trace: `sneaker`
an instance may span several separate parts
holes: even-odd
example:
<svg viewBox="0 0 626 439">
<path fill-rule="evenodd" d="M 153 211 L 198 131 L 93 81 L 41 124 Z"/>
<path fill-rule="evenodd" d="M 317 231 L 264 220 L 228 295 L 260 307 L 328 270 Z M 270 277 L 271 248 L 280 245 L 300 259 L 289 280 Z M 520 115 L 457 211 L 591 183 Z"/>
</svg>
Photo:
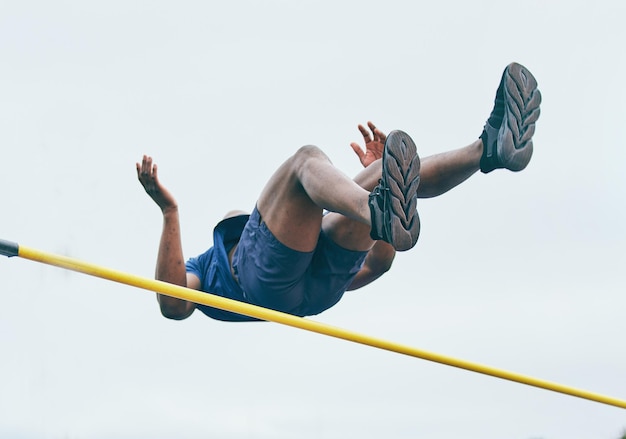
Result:
<svg viewBox="0 0 626 439">
<path fill-rule="evenodd" d="M 506 67 L 496 94 L 495 105 L 480 137 L 483 142 L 483 153 L 480 163 L 480 168 L 483 173 L 487 173 L 499 168 L 504 168 L 514 171 L 520 171 L 528 165 L 533 152 L 533 144 L 532 139 L 535 129 L 535 123 L 539 117 L 540 113 L 541 94 L 537 88 L 537 82 L 533 75 L 523 66 L 515 62 Z"/>
<path fill-rule="evenodd" d="M 414 141 L 403 131 L 392 131 L 386 138 L 382 160 L 382 178 L 369 196 L 369 204 L 371 213 L 372 225 L 370 236 L 375 240 L 383 240 L 389 243 L 398 251 L 404 251 L 410 249 L 416 244 L 420 230 L 420 222 L 416 207 L 417 201 L 417 190 L 420 180 L 420 162 Z"/>
</svg>

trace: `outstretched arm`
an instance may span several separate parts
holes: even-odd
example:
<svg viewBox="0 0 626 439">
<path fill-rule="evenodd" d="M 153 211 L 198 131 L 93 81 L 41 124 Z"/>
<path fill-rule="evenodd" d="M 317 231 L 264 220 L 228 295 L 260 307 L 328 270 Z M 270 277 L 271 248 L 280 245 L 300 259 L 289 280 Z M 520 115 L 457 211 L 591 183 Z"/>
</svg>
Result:
<svg viewBox="0 0 626 439">
<path fill-rule="evenodd" d="M 159 248 L 156 267 L 155 279 L 182 286 L 198 289 L 200 283 L 197 277 L 190 275 L 188 280 L 182 250 L 179 218 L 177 202 L 171 194 L 158 180 L 157 165 L 152 163 L 152 157 L 144 156 L 141 164 L 136 164 L 138 179 L 148 194 L 159 207 L 163 215 L 163 228 Z M 187 318 L 195 308 L 195 303 L 163 295 L 157 293 L 157 298 L 163 315 L 168 318 L 179 320 Z"/>
</svg>

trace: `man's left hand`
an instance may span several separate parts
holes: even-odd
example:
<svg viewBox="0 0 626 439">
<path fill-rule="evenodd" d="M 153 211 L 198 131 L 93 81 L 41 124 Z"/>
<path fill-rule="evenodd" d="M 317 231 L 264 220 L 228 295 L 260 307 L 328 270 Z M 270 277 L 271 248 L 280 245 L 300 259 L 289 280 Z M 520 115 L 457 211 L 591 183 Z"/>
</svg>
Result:
<svg viewBox="0 0 626 439">
<path fill-rule="evenodd" d="M 368 129 L 362 125 L 357 126 L 363 136 L 365 144 L 365 150 L 356 142 L 351 143 L 350 145 L 359 158 L 361 163 L 365 168 L 373 162 L 382 157 L 386 135 L 381 131 L 370 121 L 367 123 Z"/>
</svg>

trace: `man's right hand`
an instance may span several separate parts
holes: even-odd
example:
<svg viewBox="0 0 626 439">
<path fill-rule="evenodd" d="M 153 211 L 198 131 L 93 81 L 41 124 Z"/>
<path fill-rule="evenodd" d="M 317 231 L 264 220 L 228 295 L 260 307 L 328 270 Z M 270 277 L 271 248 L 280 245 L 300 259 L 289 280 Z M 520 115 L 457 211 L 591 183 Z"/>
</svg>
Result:
<svg viewBox="0 0 626 439">
<path fill-rule="evenodd" d="M 159 207 L 164 214 L 170 211 L 177 210 L 177 202 L 168 190 L 159 182 L 157 170 L 157 165 L 153 163 L 151 157 L 144 155 L 141 164 L 136 163 L 137 175 L 140 182 L 148 194 Z"/>
</svg>

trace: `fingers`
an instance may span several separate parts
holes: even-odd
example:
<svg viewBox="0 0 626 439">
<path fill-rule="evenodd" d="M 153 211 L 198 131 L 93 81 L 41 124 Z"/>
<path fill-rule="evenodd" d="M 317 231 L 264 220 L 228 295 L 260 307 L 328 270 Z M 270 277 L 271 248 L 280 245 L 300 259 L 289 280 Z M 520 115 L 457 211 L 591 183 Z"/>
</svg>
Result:
<svg viewBox="0 0 626 439">
<path fill-rule="evenodd" d="M 375 126 L 373 122 L 369 121 L 368 122 L 368 126 L 369 128 L 372 132 L 374 141 L 378 141 L 379 142 L 384 143 L 386 139 L 386 135 Z"/>
<path fill-rule="evenodd" d="M 142 175 L 146 176 L 150 176 L 152 169 L 152 157 L 143 155 L 142 166 Z"/>
<path fill-rule="evenodd" d="M 376 128 L 375 134 L 378 138 L 380 143 L 383 143 L 383 145 L 386 141 L 386 135 L 381 131 L 377 129 Z"/>
<path fill-rule="evenodd" d="M 141 164 L 136 162 L 137 175 L 140 182 L 148 192 L 154 191 L 159 185 L 157 172 L 158 170 L 157 165 L 152 162 L 152 157 L 144 155 Z"/>
<path fill-rule="evenodd" d="M 368 129 L 363 126 L 364 125 L 359 124 L 358 127 L 358 128 L 362 135 L 364 139 L 365 143 L 370 143 L 368 142 L 372 141 L 372 138 Z"/>
<path fill-rule="evenodd" d="M 369 121 L 367 123 L 367 128 L 360 124 L 359 123 L 358 128 L 362 135 L 366 144 L 372 141 L 384 143 L 386 139 L 386 135 L 379 129 L 375 126 L 373 122 Z"/>
<path fill-rule="evenodd" d="M 156 164 L 153 165 L 152 158 L 149 156 L 144 155 L 141 164 L 136 163 L 137 172 L 139 177 L 152 177 L 156 172 Z"/>
<path fill-rule="evenodd" d="M 367 154 L 363 150 L 359 144 L 353 141 L 350 145 L 351 147 L 358 157 L 360 162 L 363 166 L 366 166 Z"/>
<path fill-rule="evenodd" d="M 364 152 L 359 144 L 355 142 L 352 142 L 350 145 L 361 161 L 365 156 L 365 152 Z"/>
</svg>

